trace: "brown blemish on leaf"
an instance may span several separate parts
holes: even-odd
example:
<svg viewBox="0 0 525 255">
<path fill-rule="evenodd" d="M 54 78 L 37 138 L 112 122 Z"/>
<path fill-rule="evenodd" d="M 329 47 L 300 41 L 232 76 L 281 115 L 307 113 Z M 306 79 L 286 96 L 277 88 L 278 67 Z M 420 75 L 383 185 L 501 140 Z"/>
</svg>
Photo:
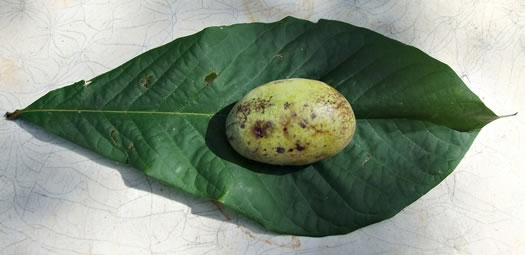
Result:
<svg viewBox="0 0 525 255">
<path fill-rule="evenodd" d="M 283 55 L 281 54 L 277 54 L 273 57 L 278 57 L 281 61 L 283 59 Z"/>
<path fill-rule="evenodd" d="M 135 153 L 136 151 L 135 147 L 133 143 L 132 143 L 128 146 L 127 150 L 129 150 L 127 151 L 133 150 Z"/>
<path fill-rule="evenodd" d="M 153 75 L 149 74 L 150 75 L 147 75 L 139 80 L 139 84 L 143 87 L 145 88 L 149 88 L 150 87 L 149 84 L 153 78 Z"/>
<path fill-rule="evenodd" d="M 243 129 L 245 128 L 245 123 L 241 123 L 240 128 Z"/>
<path fill-rule="evenodd" d="M 368 152 L 366 158 L 362 163 L 362 167 L 364 167 L 367 162 L 371 159 L 371 154 L 369 153 Z"/>
<path fill-rule="evenodd" d="M 116 145 L 117 145 L 117 142 L 114 136 L 114 134 L 118 131 L 114 129 L 110 132 L 110 137 L 111 139 L 113 144 Z"/>
<path fill-rule="evenodd" d="M 265 121 L 257 120 L 252 127 L 252 133 L 256 139 L 262 138 L 266 136 L 272 131 L 273 127 L 273 125 L 271 121 Z"/>
<path fill-rule="evenodd" d="M 284 153 L 286 150 L 282 147 L 277 147 L 276 151 L 279 153 Z"/>
<path fill-rule="evenodd" d="M 218 76 L 216 72 L 211 72 L 213 73 L 208 74 L 204 79 L 205 82 L 208 87 L 211 86 L 214 81 Z"/>
</svg>

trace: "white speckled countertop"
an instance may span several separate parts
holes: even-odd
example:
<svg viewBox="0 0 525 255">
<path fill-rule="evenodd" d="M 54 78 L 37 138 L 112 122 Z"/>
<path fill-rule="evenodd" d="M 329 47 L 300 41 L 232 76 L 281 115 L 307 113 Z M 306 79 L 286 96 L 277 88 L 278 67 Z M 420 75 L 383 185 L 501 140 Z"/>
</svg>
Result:
<svg viewBox="0 0 525 255">
<path fill-rule="evenodd" d="M 31 0 L 0 0 L 0 112 L 23 108 L 49 91 L 82 79 L 86 80 L 111 69 L 149 49 L 159 46 L 181 36 L 192 34 L 208 26 L 257 21 L 275 21 L 289 15 L 314 21 L 322 18 L 339 20 L 368 28 L 421 49 L 432 56 L 450 65 L 483 101 L 498 114 L 522 113 L 515 117 L 497 120 L 484 128 L 455 172 L 433 190 L 392 218 L 346 235 L 321 238 L 281 236 L 270 233 L 226 209 L 219 210 L 213 203 L 195 198 L 164 186 L 133 169 L 115 164 L 28 124 L 0 119 L 0 253 L 11 254 L 384 254 L 525 254 L 525 59 L 525 6 L 522 0 L 413 1 L 409 0 L 335 1 L 233 1 L 208 0 L 194 1 L 130 0 L 117 1 Z"/>
</svg>

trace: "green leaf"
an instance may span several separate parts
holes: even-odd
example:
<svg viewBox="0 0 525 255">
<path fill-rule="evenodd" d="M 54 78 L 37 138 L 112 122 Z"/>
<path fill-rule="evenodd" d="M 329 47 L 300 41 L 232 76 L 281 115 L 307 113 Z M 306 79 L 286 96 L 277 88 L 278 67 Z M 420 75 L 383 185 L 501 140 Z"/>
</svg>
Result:
<svg viewBox="0 0 525 255">
<path fill-rule="evenodd" d="M 88 82 L 82 81 L 48 93 L 25 109 L 9 114 L 10 118 L 19 117 L 113 160 L 129 164 L 161 181 L 197 196 L 216 200 L 276 232 L 310 236 L 321 236 L 347 233 L 367 225 L 389 218 L 433 188 L 452 172 L 466 152 L 481 128 L 498 117 L 472 93 L 449 67 L 416 49 L 366 29 L 335 21 L 320 20 L 317 24 L 290 17 L 274 23 L 239 24 L 225 27 L 212 27 L 149 51 Z M 358 120 L 356 135 L 350 145 L 342 152 L 331 158 L 311 165 L 299 167 L 278 167 L 250 161 L 237 154 L 226 140 L 224 126 L 225 118 L 234 103 L 250 90 L 269 81 L 292 77 L 301 77 L 324 81 L 339 90 L 351 102 Z"/>
</svg>

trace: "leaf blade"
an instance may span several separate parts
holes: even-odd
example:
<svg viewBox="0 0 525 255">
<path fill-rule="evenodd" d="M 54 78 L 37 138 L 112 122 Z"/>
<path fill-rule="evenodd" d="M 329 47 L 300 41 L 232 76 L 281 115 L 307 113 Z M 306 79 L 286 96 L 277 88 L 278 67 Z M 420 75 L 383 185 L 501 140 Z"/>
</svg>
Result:
<svg viewBox="0 0 525 255">
<path fill-rule="evenodd" d="M 151 176 L 191 194 L 219 201 L 276 232 L 315 236 L 342 234 L 390 217 L 437 185 L 455 168 L 472 143 L 480 128 L 497 117 L 463 83 L 449 67 L 416 49 L 368 30 L 340 22 L 323 20 L 314 23 L 292 18 L 287 18 L 275 23 L 238 24 L 227 27 L 212 27 L 149 51 L 106 73 L 92 79 L 89 84 L 83 81 L 49 93 L 15 115 L 113 160 L 131 165 Z M 268 81 L 292 77 L 319 79 L 333 85 L 351 102 L 358 119 L 358 127 L 352 143 L 340 154 L 312 165 L 300 167 L 278 167 L 252 162 L 241 157 L 230 147 L 225 137 L 224 122 L 231 105 L 249 90 Z M 216 74 L 211 84 L 205 80 L 212 73 Z"/>
</svg>

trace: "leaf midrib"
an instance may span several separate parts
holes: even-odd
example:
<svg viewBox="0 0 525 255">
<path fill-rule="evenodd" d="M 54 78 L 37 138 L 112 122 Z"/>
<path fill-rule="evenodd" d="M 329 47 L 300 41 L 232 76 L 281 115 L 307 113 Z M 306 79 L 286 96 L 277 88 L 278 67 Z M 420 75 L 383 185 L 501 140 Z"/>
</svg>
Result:
<svg viewBox="0 0 525 255">
<path fill-rule="evenodd" d="M 196 116 L 211 117 L 215 115 L 215 113 L 208 113 L 186 112 L 177 112 L 155 111 L 138 111 L 132 110 L 134 111 L 122 110 L 101 110 L 79 109 L 30 109 L 32 110 L 27 110 L 15 111 L 15 115 L 27 113 L 46 112 L 51 112 L 74 113 L 102 113 L 125 114 L 148 114 L 171 115 L 183 115 Z"/>
<path fill-rule="evenodd" d="M 9 119 L 14 119 L 18 117 L 18 115 L 26 113 L 48 112 L 71 113 L 93 113 L 126 114 L 144 114 L 167 115 L 190 116 L 211 118 L 216 115 L 222 117 L 226 117 L 228 116 L 216 113 L 209 113 L 187 112 L 179 112 L 157 111 L 144 111 L 130 110 L 132 111 L 124 110 L 105 110 L 83 109 L 25 109 L 23 110 L 18 110 L 12 113 L 6 113 L 6 117 Z M 356 118 L 356 120 L 363 120 L 386 119 L 404 119 L 411 120 L 428 121 L 437 124 L 434 121 L 423 118 L 414 118 L 414 116 L 390 116 L 386 117 L 372 117 Z M 447 126 L 448 128 L 459 131 L 463 132 L 467 132 L 477 130 L 476 128 L 464 130 L 461 130 Z"/>
</svg>

